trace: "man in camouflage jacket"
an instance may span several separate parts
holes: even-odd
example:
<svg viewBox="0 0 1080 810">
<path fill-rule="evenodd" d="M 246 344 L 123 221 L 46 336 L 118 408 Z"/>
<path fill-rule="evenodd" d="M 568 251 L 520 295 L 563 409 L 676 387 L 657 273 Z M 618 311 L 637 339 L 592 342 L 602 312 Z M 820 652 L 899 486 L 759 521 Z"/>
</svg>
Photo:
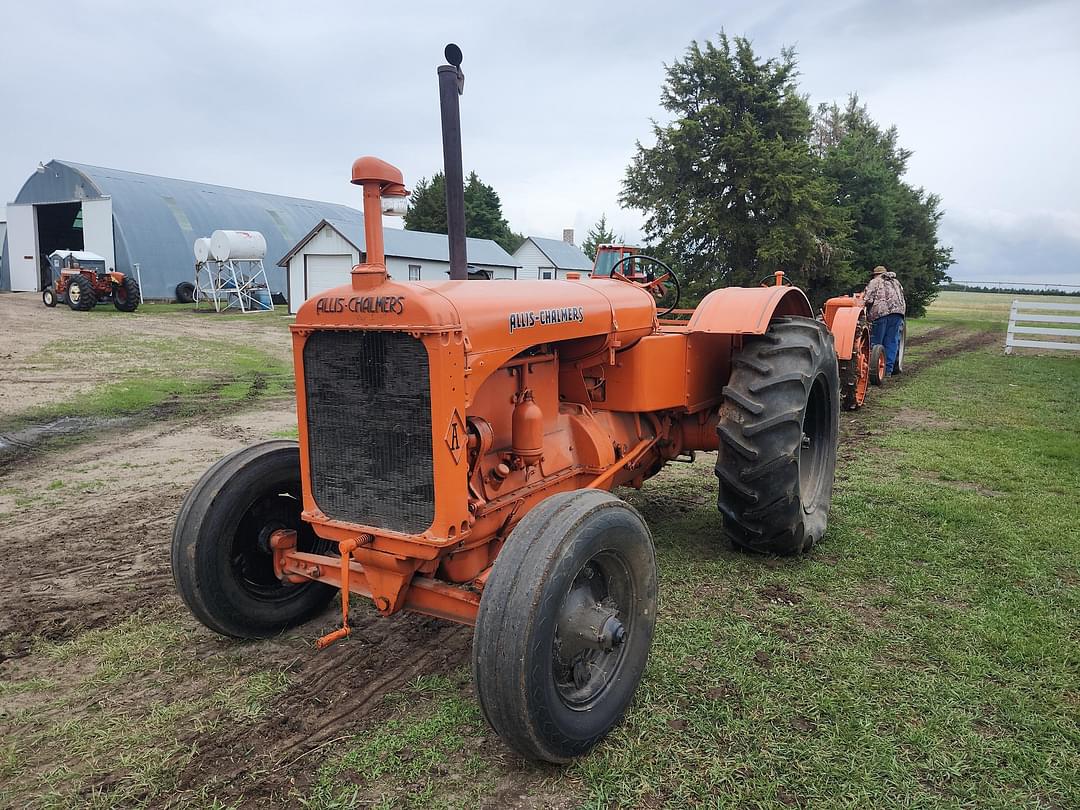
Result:
<svg viewBox="0 0 1080 810">
<path fill-rule="evenodd" d="M 872 328 L 871 343 L 884 346 L 886 357 L 886 374 L 892 375 L 900 346 L 901 330 L 906 312 L 906 303 L 902 286 L 894 273 L 879 265 L 873 269 L 873 277 L 865 289 L 864 301 Z"/>
</svg>

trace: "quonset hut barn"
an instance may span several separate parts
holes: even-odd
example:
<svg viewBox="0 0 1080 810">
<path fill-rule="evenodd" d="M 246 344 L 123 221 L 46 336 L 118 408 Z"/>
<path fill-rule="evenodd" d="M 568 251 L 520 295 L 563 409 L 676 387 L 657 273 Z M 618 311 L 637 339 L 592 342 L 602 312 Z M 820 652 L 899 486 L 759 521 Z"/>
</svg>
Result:
<svg viewBox="0 0 1080 810">
<path fill-rule="evenodd" d="M 266 270 L 272 291 L 286 292 L 285 270 L 274 263 L 323 219 L 360 221 L 360 212 L 346 206 L 54 160 L 38 168 L 25 183 L 13 203 L 7 206 L 7 233 L 0 262 L 0 290 L 25 291 L 41 290 L 45 279 L 42 259 L 57 249 L 87 250 L 105 257 L 108 266 L 125 273 L 134 273 L 134 264 L 139 263 L 144 297 L 171 299 L 179 282 L 192 280 L 194 272 L 193 242 L 217 229 L 258 230 L 267 241 Z"/>
</svg>

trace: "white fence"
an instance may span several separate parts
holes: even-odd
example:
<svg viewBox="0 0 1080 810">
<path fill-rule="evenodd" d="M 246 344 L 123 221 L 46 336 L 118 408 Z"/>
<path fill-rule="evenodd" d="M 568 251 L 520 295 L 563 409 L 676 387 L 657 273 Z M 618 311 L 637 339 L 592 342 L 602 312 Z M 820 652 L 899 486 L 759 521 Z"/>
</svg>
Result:
<svg viewBox="0 0 1080 810">
<path fill-rule="evenodd" d="M 1080 303 L 1059 303 L 1026 301 L 1017 299 L 1013 302 L 1010 314 L 1005 352 L 1009 353 L 1015 348 L 1026 348 L 1080 351 L 1080 314 L 1061 314 L 1065 313 L 1080 313 Z M 1056 341 L 1017 337 L 1017 335 L 1061 337 L 1074 338 L 1076 342 Z M 1050 326 L 1046 324 L 1059 324 L 1065 326 Z"/>
</svg>

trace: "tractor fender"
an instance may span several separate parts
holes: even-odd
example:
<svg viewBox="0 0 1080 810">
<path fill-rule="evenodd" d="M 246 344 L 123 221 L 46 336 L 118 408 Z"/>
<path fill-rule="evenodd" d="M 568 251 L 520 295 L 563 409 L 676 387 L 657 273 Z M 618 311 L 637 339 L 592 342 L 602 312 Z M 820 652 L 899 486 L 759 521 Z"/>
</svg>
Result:
<svg viewBox="0 0 1080 810">
<path fill-rule="evenodd" d="M 113 271 L 108 273 L 108 275 L 112 282 L 117 285 L 122 284 L 125 276 L 124 273 L 120 272 Z"/>
<path fill-rule="evenodd" d="M 851 358 L 855 341 L 855 337 L 862 313 L 862 308 L 847 306 L 836 310 L 829 328 L 833 335 L 835 348 L 838 360 L 846 360 Z"/>
<path fill-rule="evenodd" d="M 772 318 L 778 316 L 800 316 L 813 318 L 813 310 L 805 294 L 800 289 L 790 286 L 772 286 L 768 287 L 732 287 L 715 290 L 707 295 L 696 308 L 688 324 L 687 331 L 691 333 L 728 334 L 765 334 Z"/>
</svg>

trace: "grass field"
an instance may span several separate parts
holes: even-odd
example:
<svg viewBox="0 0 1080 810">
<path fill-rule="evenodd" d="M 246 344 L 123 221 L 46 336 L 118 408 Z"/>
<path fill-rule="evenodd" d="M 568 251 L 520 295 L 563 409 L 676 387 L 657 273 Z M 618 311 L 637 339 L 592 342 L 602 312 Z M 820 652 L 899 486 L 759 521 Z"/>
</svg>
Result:
<svg viewBox="0 0 1080 810">
<path fill-rule="evenodd" d="M 709 465 L 671 471 L 629 497 L 654 530 L 661 572 L 661 619 L 644 684 L 626 721 L 593 755 L 564 771 L 534 767 L 537 805 L 559 797 L 586 807 L 831 807 L 1080 807 L 1080 654 L 1080 434 L 1076 422 L 1080 388 L 1080 360 L 1055 357 L 1005 357 L 996 343 L 946 360 L 896 385 L 872 391 L 873 406 L 846 438 L 827 543 L 803 560 L 769 560 L 733 552 L 720 539 Z M 501 757 L 493 762 L 469 750 L 488 733 L 472 697 L 469 673 L 423 680 L 410 693 L 397 696 L 387 720 L 342 741 L 320 769 L 318 784 L 299 800 L 307 807 L 474 805 L 495 792 L 508 770 L 531 767 Z M 1000 333 L 1012 297 L 946 292 L 924 320 L 912 323 L 912 335 L 956 328 Z M 931 340 L 909 353 L 913 368 L 941 345 Z M 463 771 L 468 780 L 446 780 L 447 768 Z"/>
<path fill-rule="evenodd" d="M 1002 355 L 1009 296 L 945 292 L 924 319 L 910 322 L 909 372 L 870 392 L 870 407 L 842 418 L 843 435 L 830 528 L 823 544 L 801 559 L 762 558 L 734 551 L 721 540 L 710 458 L 671 467 L 638 492 L 620 491 L 645 517 L 654 534 L 661 574 L 659 624 L 646 675 L 626 720 L 592 755 L 564 769 L 529 765 L 512 756 L 484 724 L 463 655 L 455 653 L 349 716 L 319 746 L 282 756 L 267 753 L 270 737 L 346 702 L 344 686 L 363 691 L 390 639 L 399 638 L 394 656 L 410 656 L 409 643 L 463 645 L 453 631 L 381 619 L 382 635 L 353 639 L 321 654 L 310 649 L 312 633 L 271 643 L 234 645 L 198 627 L 172 595 L 166 573 L 139 609 L 68 637 L 34 639 L 31 654 L 0 673 L 0 807 L 297 807 L 755 807 L 1080 808 L 1080 518 L 1080 357 Z M 244 380 L 270 360 L 251 356 L 237 377 Z M 311 679 L 297 661 L 331 661 Z M 271 377 L 285 387 L 276 363 Z"/>
</svg>

